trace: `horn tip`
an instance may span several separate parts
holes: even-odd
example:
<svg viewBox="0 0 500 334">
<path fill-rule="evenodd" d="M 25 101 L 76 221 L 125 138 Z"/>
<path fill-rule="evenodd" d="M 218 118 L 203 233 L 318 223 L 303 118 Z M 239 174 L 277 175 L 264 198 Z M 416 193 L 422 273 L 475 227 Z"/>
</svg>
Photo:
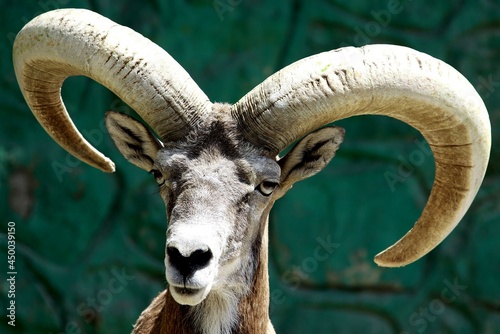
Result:
<svg viewBox="0 0 500 334">
<path fill-rule="evenodd" d="M 398 265 L 391 261 L 387 259 L 383 256 L 381 256 L 382 252 L 374 257 L 374 261 L 378 266 L 382 267 L 386 267 L 390 268 L 394 267 L 398 267 Z"/>
<path fill-rule="evenodd" d="M 402 267 L 407 265 L 417 260 L 418 259 L 412 259 L 408 257 L 403 254 L 399 253 L 394 254 L 389 248 L 381 252 L 375 256 L 374 261 L 378 266 L 392 268 Z"/>
<path fill-rule="evenodd" d="M 104 157 L 104 160 L 97 166 L 95 166 L 104 172 L 108 173 L 112 173 L 116 171 L 114 162 L 110 159 L 106 157 Z"/>
</svg>

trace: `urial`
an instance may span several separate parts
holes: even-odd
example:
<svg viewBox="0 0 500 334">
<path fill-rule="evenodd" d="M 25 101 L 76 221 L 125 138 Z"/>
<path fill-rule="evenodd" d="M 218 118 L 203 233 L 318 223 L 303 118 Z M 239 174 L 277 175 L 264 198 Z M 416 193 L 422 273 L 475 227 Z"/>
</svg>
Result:
<svg viewBox="0 0 500 334">
<path fill-rule="evenodd" d="M 323 53 L 300 60 L 274 74 L 233 105 L 212 103 L 185 71 L 167 52 L 139 34 L 90 11 L 78 9 L 64 9 L 45 13 L 29 22 L 16 37 L 14 48 L 14 63 L 18 81 L 27 103 L 40 123 L 56 142 L 79 159 L 106 172 L 114 172 L 114 164 L 91 146 L 73 125 L 60 96 L 61 85 L 68 76 L 85 75 L 107 87 L 133 108 L 153 130 L 159 139 L 142 124 L 130 117 L 116 112 L 106 113 L 106 125 L 118 149 L 130 162 L 152 174 L 158 182 L 169 220 L 166 236 L 165 274 L 170 288 L 161 293 L 141 315 L 134 327 L 134 333 L 274 333 L 269 317 L 268 248 L 268 216 L 273 205 L 294 183 L 317 173 L 332 159 L 344 136 L 344 131 L 337 127 L 320 128 L 334 121 L 352 116 L 369 114 L 392 116 L 418 129 L 429 143 L 435 159 L 435 179 L 431 194 L 420 218 L 403 238 L 374 258 L 379 265 L 393 267 L 406 265 L 428 253 L 448 235 L 467 211 L 481 184 L 488 161 L 491 142 L 489 118 L 482 100 L 468 81 L 450 66 L 429 56 L 404 47 L 388 45 L 375 45 L 358 48 L 350 47 Z M 276 157 L 286 146 L 303 137 L 281 160 Z"/>
</svg>

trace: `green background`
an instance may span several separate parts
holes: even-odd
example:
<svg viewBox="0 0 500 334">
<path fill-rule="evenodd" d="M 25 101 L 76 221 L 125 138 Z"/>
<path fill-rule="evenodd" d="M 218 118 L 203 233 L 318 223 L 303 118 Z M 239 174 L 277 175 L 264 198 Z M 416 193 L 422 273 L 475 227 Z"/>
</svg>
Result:
<svg viewBox="0 0 500 334">
<path fill-rule="evenodd" d="M 105 174 L 75 160 L 52 141 L 35 120 L 21 96 L 12 68 L 11 53 L 13 37 L 29 19 L 50 9 L 69 7 L 88 8 L 138 31 L 166 49 L 191 75 L 213 101 L 234 102 L 272 73 L 300 58 L 347 45 L 387 43 L 409 46 L 446 61 L 464 74 L 477 89 L 489 110 L 493 134 L 492 154 L 486 178 L 469 212 L 455 230 L 439 247 L 414 264 L 398 269 L 379 268 L 371 261 L 374 255 L 400 238 L 419 216 L 432 186 L 434 163 L 428 147 L 417 132 L 405 124 L 389 118 L 364 116 L 337 123 L 346 128 L 346 139 L 333 162 L 320 174 L 295 186 L 271 212 L 270 237 L 271 317 L 278 333 L 500 333 L 500 149 L 498 145 L 500 106 L 500 2 L 495 0 L 409 1 L 386 0 L 288 1 L 229 0 L 157 1 L 44 0 L 27 2 L 0 0 L 0 273 L 0 333 L 128 333 L 139 314 L 165 285 L 163 260 L 166 224 L 165 211 L 152 177 L 126 162 L 113 146 L 102 124 L 104 112 L 109 109 L 134 113 L 113 94 L 87 78 L 69 78 L 63 88 L 64 100 L 77 126 L 97 148 L 117 163 L 117 173 Z M 16 328 L 7 325 L 7 249 L 6 234 L 8 221 L 16 222 Z M 315 251 L 324 241 L 335 244 L 327 258 L 317 256 Z"/>
</svg>

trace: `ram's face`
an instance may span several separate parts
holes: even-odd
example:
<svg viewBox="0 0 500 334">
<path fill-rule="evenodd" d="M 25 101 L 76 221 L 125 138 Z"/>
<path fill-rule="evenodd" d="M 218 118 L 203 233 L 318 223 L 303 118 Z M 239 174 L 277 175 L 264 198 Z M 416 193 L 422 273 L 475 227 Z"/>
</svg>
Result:
<svg viewBox="0 0 500 334">
<path fill-rule="evenodd" d="M 206 121 L 202 127 L 193 130 L 184 140 L 162 144 L 139 122 L 125 115 L 111 112 L 107 116 L 108 130 L 119 149 L 129 161 L 153 174 L 159 186 L 159 191 L 166 205 L 168 221 L 165 254 L 165 272 L 172 296 L 180 304 L 197 305 L 213 290 L 231 291 L 242 296 L 248 288 L 261 247 L 262 236 L 269 211 L 275 199 L 274 192 L 280 184 L 281 168 L 275 159 L 263 155 L 256 149 L 242 140 L 230 118 L 222 116 Z"/>
<path fill-rule="evenodd" d="M 202 301 L 211 290 L 221 289 L 243 293 L 245 289 L 252 285 L 247 280 L 252 276 L 257 257 L 267 216 L 273 202 L 273 192 L 280 181 L 280 167 L 273 159 L 257 156 L 226 155 L 222 150 L 214 146 L 202 150 L 195 156 L 184 151 L 163 149 L 158 154 L 155 165 L 158 169 L 154 172 L 167 208 L 168 226 L 166 238 L 165 271 L 171 294 L 181 304 L 195 305 Z"/>
<path fill-rule="evenodd" d="M 168 221 L 165 255 L 166 276 L 172 296 L 180 304 L 197 305 L 212 291 L 230 292 L 238 296 L 244 295 L 250 287 L 256 263 L 258 263 L 268 215 L 275 200 L 283 196 L 293 183 L 313 175 L 322 169 L 332 158 L 343 138 L 344 132 L 341 128 L 330 127 L 311 133 L 303 139 L 282 159 L 270 157 L 247 142 L 240 136 L 233 120 L 224 112 L 216 113 L 214 119 L 207 119 L 203 126 L 192 131 L 184 140 L 168 143 L 160 143 L 142 124 L 130 117 L 119 113 L 111 112 L 107 114 L 106 123 L 110 134 L 120 151 L 129 161 L 154 175 L 166 206 Z M 218 105 L 216 110 L 227 108 L 223 105 Z"/>
</svg>

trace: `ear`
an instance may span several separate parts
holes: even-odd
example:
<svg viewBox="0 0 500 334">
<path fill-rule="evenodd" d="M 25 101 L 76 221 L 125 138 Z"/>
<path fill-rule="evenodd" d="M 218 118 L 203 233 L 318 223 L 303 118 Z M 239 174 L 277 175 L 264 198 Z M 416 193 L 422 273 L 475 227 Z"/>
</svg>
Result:
<svg viewBox="0 0 500 334">
<path fill-rule="evenodd" d="M 164 146 L 142 123 L 127 115 L 112 111 L 106 113 L 105 121 L 108 131 L 117 148 L 128 161 L 140 168 L 150 172 L 153 168 L 154 163 L 158 150 Z"/>
<path fill-rule="evenodd" d="M 309 134 L 297 143 L 288 154 L 278 161 L 281 168 L 280 193 L 280 197 L 284 195 L 292 186 L 294 183 L 312 176 L 316 174 L 320 171 L 331 161 L 344 138 L 345 130 L 339 127 L 326 127 L 313 132 Z"/>
</svg>

